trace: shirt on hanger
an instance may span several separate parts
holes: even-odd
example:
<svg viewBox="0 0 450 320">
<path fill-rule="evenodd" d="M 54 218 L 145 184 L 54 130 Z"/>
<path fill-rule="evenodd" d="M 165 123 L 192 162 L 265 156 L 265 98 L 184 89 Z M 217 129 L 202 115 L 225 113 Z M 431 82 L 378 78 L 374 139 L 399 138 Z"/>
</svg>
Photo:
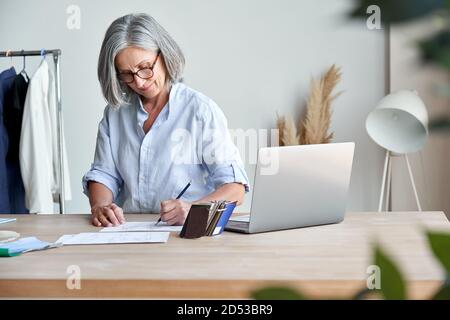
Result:
<svg viewBox="0 0 450 320">
<path fill-rule="evenodd" d="M 18 162 L 19 158 L 19 147 L 23 113 L 24 105 L 28 87 L 29 80 L 28 76 L 24 75 L 21 73 L 15 76 L 13 85 L 10 91 L 5 96 L 5 104 L 4 111 L 5 125 L 7 129 L 9 138 L 9 147 L 7 157 L 9 160 Z"/>
<path fill-rule="evenodd" d="M 22 179 L 19 160 L 19 150 L 20 138 L 24 105 L 28 87 L 29 80 L 28 75 L 24 72 L 22 72 L 15 76 L 11 90 L 8 91 L 5 96 L 4 113 L 4 119 L 9 139 L 9 146 L 6 161 L 8 176 L 8 184 L 10 204 L 10 213 L 28 213 L 28 210 L 25 205 L 25 192 Z"/>
<path fill-rule="evenodd" d="M 53 200 L 59 191 L 59 166 L 58 141 L 55 87 L 53 70 L 49 68 L 47 63 L 44 59 L 30 81 L 25 101 L 19 150 L 19 157 L 26 197 L 26 205 L 31 213 L 54 213 Z M 68 170 L 66 149 L 63 136 L 63 163 L 65 182 L 65 200 L 71 200 L 70 178 Z"/>
<path fill-rule="evenodd" d="M 6 159 L 8 148 L 9 141 L 7 131 L 4 125 L 4 98 L 5 94 L 11 90 L 16 74 L 14 67 L 12 67 L 0 73 L 0 213 L 10 213 L 10 205 L 7 174 Z"/>
</svg>

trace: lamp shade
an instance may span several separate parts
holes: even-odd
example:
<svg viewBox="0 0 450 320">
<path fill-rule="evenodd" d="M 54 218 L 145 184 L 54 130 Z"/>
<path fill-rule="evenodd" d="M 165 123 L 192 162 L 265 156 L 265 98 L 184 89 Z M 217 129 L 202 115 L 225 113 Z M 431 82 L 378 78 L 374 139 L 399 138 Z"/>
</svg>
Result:
<svg viewBox="0 0 450 320">
<path fill-rule="evenodd" d="M 385 96 L 368 116 L 366 120 L 366 129 L 369 135 L 377 144 L 386 149 L 395 153 L 404 154 L 419 151 L 424 145 L 428 135 L 428 116 L 426 108 L 423 102 L 415 91 L 403 90 Z"/>
</svg>

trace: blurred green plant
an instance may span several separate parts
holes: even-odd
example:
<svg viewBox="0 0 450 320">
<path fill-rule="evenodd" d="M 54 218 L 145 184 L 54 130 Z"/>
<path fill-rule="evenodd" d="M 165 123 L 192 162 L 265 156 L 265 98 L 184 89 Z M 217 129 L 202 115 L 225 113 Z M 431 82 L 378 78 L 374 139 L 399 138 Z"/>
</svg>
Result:
<svg viewBox="0 0 450 320">
<path fill-rule="evenodd" d="M 408 299 L 407 284 L 399 268 L 392 258 L 385 253 L 380 246 L 375 245 L 373 255 L 373 265 L 378 266 L 380 271 L 380 289 L 372 289 L 364 288 L 352 297 L 347 298 L 357 300 L 371 298 L 376 298 L 390 300 L 403 300 Z M 433 300 L 450 300 L 450 233 L 445 233 L 428 231 L 426 234 L 429 246 L 435 257 L 440 263 L 444 270 L 446 278 L 439 288 L 430 298 Z M 300 291 L 288 287 L 278 286 L 274 286 L 256 290 L 251 293 L 252 298 L 258 300 L 305 300 L 309 298 Z"/>
<path fill-rule="evenodd" d="M 356 6 L 349 14 L 351 18 L 358 18 L 367 19 L 368 15 L 367 8 L 372 5 L 377 5 L 380 9 L 380 17 L 382 21 L 387 24 L 398 24 L 412 21 L 426 17 L 431 17 L 440 22 L 441 28 L 434 34 L 417 42 L 417 46 L 420 52 L 423 61 L 427 63 L 431 63 L 443 69 L 450 74 L 450 0 L 355 0 Z M 431 119 L 429 127 L 433 130 L 450 130 L 450 118 L 444 118 Z M 444 90 L 440 90 L 440 94 L 450 99 L 450 83 L 447 83 Z"/>
</svg>

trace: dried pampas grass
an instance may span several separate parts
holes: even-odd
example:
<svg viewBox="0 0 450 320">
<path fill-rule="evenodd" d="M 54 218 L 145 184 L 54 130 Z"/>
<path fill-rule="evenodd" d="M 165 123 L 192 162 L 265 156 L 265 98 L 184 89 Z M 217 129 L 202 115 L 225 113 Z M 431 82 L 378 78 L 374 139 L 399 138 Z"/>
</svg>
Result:
<svg viewBox="0 0 450 320">
<path fill-rule="evenodd" d="M 331 124 L 331 104 L 342 92 L 332 95 L 333 91 L 341 78 L 341 69 L 333 64 L 323 76 L 318 80 L 312 78 L 309 96 L 307 100 L 306 113 L 305 120 L 299 122 L 299 127 L 301 132 L 298 136 L 294 121 L 291 117 L 287 117 L 277 115 L 277 126 L 279 134 L 279 146 L 285 146 L 303 144 L 319 144 L 332 142 L 333 134 L 328 132 Z"/>
<path fill-rule="evenodd" d="M 312 79 L 309 97 L 307 103 L 306 118 L 301 124 L 303 129 L 302 129 L 300 137 L 300 144 L 313 144 L 330 143 L 334 133 L 329 133 L 332 112 L 331 109 L 331 104 L 342 92 L 332 95 L 334 89 L 341 78 L 340 68 L 333 64 L 327 72 L 323 75 L 319 81 Z"/>
<path fill-rule="evenodd" d="M 284 140 L 283 132 L 284 132 L 285 125 L 285 121 L 286 121 L 284 116 L 279 116 L 277 112 L 277 120 L 278 138 L 278 142 L 279 146 L 283 146 L 284 144 L 283 140 Z"/>
<path fill-rule="evenodd" d="M 292 117 L 287 117 L 287 118 L 283 116 L 281 117 L 277 115 L 277 126 L 279 134 L 279 145 L 282 146 L 297 145 L 299 140 L 299 135 L 297 135 L 297 129 L 295 125 L 295 123 Z"/>
<path fill-rule="evenodd" d="M 299 141 L 299 137 L 297 134 L 297 129 L 295 125 L 295 123 L 292 117 L 288 117 L 286 118 L 282 137 L 283 135 L 283 145 L 288 146 L 293 145 L 297 145 Z"/>
</svg>

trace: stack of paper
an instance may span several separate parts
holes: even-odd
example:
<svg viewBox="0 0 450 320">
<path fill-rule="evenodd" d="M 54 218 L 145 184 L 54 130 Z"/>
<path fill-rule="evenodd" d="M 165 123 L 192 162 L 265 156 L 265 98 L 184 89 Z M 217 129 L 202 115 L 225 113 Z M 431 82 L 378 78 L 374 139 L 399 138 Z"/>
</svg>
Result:
<svg viewBox="0 0 450 320">
<path fill-rule="evenodd" d="M 127 222 L 121 225 L 114 227 L 109 227 L 101 229 L 100 232 L 65 235 L 59 238 L 56 242 L 65 245 L 78 245 L 101 244 L 114 244 L 137 243 L 163 243 L 167 242 L 171 231 L 172 232 L 181 231 L 182 226 L 170 226 L 163 222 L 156 225 L 156 222 L 152 221 L 153 222 Z"/>
<path fill-rule="evenodd" d="M 149 222 L 127 222 L 121 225 L 114 227 L 109 227 L 101 229 L 100 232 L 149 232 L 153 231 L 166 232 L 180 232 L 183 226 L 171 226 L 164 222 L 160 222 L 157 226 L 155 221 L 151 221 Z"/>
<path fill-rule="evenodd" d="M 26 252 L 38 250 L 42 250 L 50 248 L 59 246 L 58 244 L 54 244 L 42 241 L 34 237 L 27 237 L 14 241 L 0 244 L 0 257 L 9 257 L 18 255 Z"/>
<path fill-rule="evenodd" d="M 94 233 L 84 233 L 68 235 L 64 235 L 55 242 L 64 245 L 79 245 L 102 244 L 110 244 L 133 243 L 166 243 L 169 237 L 169 232 L 116 232 L 106 233 L 96 232 Z"/>
<path fill-rule="evenodd" d="M 5 223 L 16 221 L 16 218 L 0 218 L 0 224 Z"/>
</svg>

